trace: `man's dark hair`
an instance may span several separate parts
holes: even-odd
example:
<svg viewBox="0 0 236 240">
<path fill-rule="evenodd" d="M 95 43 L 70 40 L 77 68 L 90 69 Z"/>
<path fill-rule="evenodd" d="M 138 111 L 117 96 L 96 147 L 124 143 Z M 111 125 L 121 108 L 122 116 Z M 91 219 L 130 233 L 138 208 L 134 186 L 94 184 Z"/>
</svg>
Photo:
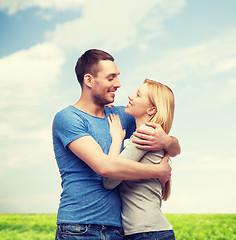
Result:
<svg viewBox="0 0 236 240">
<path fill-rule="evenodd" d="M 87 51 L 79 58 L 75 67 L 75 70 L 78 81 L 83 89 L 84 75 L 86 74 L 90 74 L 95 77 L 96 77 L 99 70 L 99 61 L 103 60 L 107 60 L 114 61 L 114 58 L 108 53 L 104 51 L 96 49 L 91 49 Z"/>
</svg>

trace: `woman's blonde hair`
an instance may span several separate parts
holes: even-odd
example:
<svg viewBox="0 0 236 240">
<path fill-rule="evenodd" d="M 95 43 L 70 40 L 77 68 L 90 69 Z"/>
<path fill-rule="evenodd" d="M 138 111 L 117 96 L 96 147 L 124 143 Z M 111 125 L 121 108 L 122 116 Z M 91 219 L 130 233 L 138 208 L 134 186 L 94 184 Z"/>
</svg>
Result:
<svg viewBox="0 0 236 240">
<path fill-rule="evenodd" d="M 164 85 L 160 83 L 149 79 L 145 79 L 144 83 L 147 83 L 148 87 L 149 98 L 153 106 L 155 106 L 157 110 L 155 114 L 151 117 L 150 122 L 154 122 L 158 124 L 160 124 L 164 131 L 168 134 L 171 128 L 173 122 L 175 105 L 174 96 L 174 95 L 171 89 L 165 85 Z M 170 178 L 162 189 L 162 199 L 166 201 L 170 195 L 171 189 L 171 180 Z"/>
</svg>

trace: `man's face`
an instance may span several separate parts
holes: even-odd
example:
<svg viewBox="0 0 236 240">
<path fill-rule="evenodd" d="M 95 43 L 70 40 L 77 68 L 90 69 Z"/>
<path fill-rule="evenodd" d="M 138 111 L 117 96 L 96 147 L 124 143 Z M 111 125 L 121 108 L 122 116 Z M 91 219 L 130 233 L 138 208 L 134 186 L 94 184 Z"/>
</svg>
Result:
<svg viewBox="0 0 236 240">
<path fill-rule="evenodd" d="M 99 62 L 100 71 L 98 72 L 96 77 L 94 77 L 94 84 L 92 90 L 92 94 L 94 101 L 95 104 L 98 105 L 103 106 L 110 103 L 114 102 L 115 96 L 115 91 L 120 87 L 120 83 L 118 77 L 119 73 L 120 74 L 118 69 L 116 65 L 113 61 L 108 60 L 104 60 Z"/>
</svg>

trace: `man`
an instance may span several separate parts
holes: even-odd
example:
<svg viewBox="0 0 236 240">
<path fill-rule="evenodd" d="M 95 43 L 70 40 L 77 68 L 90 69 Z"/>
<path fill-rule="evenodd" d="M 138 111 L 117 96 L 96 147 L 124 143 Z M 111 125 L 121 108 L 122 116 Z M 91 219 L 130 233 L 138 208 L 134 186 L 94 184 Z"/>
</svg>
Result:
<svg viewBox="0 0 236 240">
<path fill-rule="evenodd" d="M 69 106 L 61 111 L 55 116 L 53 124 L 53 141 L 55 154 L 62 180 L 62 191 L 57 220 L 58 228 L 57 227 L 56 239 L 110 239 L 114 240 L 118 239 L 122 239 L 122 230 L 120 213 L 121 211 L 121 204 L 119 196 L 118 189 L 110 190 L 104 189 L 102 185 L 102 176 L 105 176 L 117 179 L 134 179 L 157 178 L 162 182 L 163 186 L 170 176 L 171 169 L 168 163 L 168 157 L 164 158 L 160 164 L 152 166 L 128 160 L 123 161 L 118 157 L 111 157 L 107 155 L 111 143 L 111 139 L 107 117 L 112 113 L 119 115 L 124 129 L 126 129 L 126 138 L 129 138 L 135 129 L 134 119 L 130 116 L 124 113 L 124 107 L 117 107 L 109 108 L 104 106 L 113 102 L 115 97 L 116 90 L 120 87 L 120 83 L 118 79 L 119 72 L 112 56 L 104 51 L 93 49 L 87 51 L 79 58 L 75 69 L 77 77 L 82 89 L 80 99 L 73 106 Z M 180 148 L 177 139 L 164 134 L 162 129 L 155 125 L 156 129 L 146 135 L 145 133 L 136 133 L 140 137 L 144 136 L 144 140 L 138 141 L 138 147 L 143 148 L 156 149 L 165 148 L 166 152 L 172 156 L 176 155 L 180 152 Z M 140 146 L 145 143 L 144 147 Z"/>
</svg>

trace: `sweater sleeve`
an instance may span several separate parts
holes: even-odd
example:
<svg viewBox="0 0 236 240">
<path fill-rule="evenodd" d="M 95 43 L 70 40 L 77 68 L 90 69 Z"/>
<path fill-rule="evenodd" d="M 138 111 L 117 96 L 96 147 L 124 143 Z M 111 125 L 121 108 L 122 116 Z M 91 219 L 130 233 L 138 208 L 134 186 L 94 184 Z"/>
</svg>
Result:
<svg viewBox="0 0 236 240">
<path fill-rule="evenodd" d="M 120 154 L 119 156 L 122 158 L 121 161 L 125 161 L 125 159 L 128 159 L 139 162 L 147 152 L 147 150 L 143 150 L 136 148 L 136 144 L 132 142 L 132 139 L 137 137 L 133 136 L 127 141 L 128 141 L 124 149 Z M 103 186 L 107 189 L 112 189 L 118 186 L 122 181 L 123 180 L 118 180 L 112 179 L 105 177 L 103 177 Z M 147 128 L 149 127 L 145 126 L 143 127 L 147 127 Z"/>
</svg>

